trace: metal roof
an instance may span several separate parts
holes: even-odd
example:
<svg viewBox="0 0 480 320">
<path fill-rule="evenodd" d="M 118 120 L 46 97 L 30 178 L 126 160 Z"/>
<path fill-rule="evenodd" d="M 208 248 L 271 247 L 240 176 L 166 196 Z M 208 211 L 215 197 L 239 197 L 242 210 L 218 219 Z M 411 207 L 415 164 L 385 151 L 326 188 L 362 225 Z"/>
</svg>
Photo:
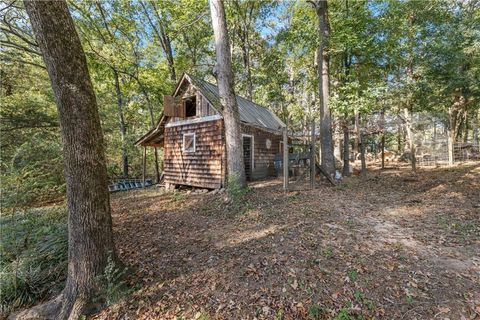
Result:
<svg viewBox="0 0 480 320">
<path fill-rule="evenodd" d="M 245 123 L 258 127 L 274 131 L 279 131 L 286 126 L 272 111 L 240 96 L 236 95 L 236 99 L 239 110 L 240 120 Z M 202 93 L 219 112 L 221 112 L 219 91 L 217 86 L 211 83 L 186 74 L 194 86 L 198 88 Z"/>
</svg>

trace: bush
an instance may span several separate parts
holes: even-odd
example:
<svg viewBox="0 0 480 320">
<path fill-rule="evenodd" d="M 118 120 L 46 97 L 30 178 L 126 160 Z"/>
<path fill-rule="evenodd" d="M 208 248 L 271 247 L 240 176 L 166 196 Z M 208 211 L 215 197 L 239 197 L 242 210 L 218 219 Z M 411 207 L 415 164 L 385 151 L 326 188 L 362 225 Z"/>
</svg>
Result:
<svg viewBox="0 0 480 320">
<path fill-rule="evenodd" d="M 122 266 L 114 261 L 111 254 L 108 257 L 107 265 L 105 267 L 104 271 L 101 275 L 97 277 L 96 281 L 97 287 L 97 295 L 94 299 L 98 302 L 105 302 L 107 306 L 116 303 L 130 293 L 128 286 L 125 280 L 128 270 L 127 268 Z"/>
<path fill-rule="evenodd" d="M 18 308 L 34 304 L 48 297 L 60 292 L 63 287 L 67 272 L 68 242 L 67 216 L 65 208 L 43 208 L 41 209 L 31 209 L 24 212 L 0 216 L 0 222 L 2 229 L 0 241 L 0 317 Z"/>
<path fill-rule="evenodd" d="M 234 212 L 238 212 L 248 204 L 246 200 L 246 195 L 252 190 L 248 187 L 242 187 L 238 180 L 238 177 L 234 176 L 229 176 L 227 186 L 227 192 L 230 199 L 229 208 Z"/>
<path fill-rule="evenodd" d="M 7 164 L 3 158 L 1 164 L 2 169 L 1 174 L 1 190 L 2 196 L 0 202 L 4 213 L 6 208 L 10 208 L 13 213 L 20 208 L 31 207 L 40 203 L 54 199 L 63 196 L 65 192 L 65 184 L 63 176 L 63 169 L 61 153 L 61 147 L 58 141 L 43 140 L 45 137 L 40 134 L 31 136 L 31 140 L 24 143 L 15 148 L 15 152 Z"/>
</svg>

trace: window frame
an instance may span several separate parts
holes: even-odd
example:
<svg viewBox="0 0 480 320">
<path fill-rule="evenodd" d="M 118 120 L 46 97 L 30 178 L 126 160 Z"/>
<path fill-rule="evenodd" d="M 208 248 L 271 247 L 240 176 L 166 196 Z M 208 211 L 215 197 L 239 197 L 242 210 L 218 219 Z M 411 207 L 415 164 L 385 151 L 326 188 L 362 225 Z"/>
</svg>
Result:
<svg viewBox="0 0 480 320">
<path fill-rule="evenodd" d="M 183 133 L 182 142 L 182 152 L 185 153 L 195 153 L 196 151 L 196 133 L 194 132 L 190 132 L 188 133 Z M 185 140 L 187 136 L 192 136 L 193 138 L 193 147 L 189 149 L 185 149 Z"/>
</svg>

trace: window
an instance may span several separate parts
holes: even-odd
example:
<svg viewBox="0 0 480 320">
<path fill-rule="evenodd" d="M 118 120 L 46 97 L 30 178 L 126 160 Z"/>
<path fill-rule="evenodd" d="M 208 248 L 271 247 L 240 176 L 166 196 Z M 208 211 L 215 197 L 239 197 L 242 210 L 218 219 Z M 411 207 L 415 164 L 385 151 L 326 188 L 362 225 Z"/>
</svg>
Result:
<svg viewBox="0 0 480 320">
<path fill-rule="evenodd" d="M 183 136 L 183 142 L 182 151 L 185 152 L 195 152 L 195 144 L 196 140 L 195 133 L 184 133 Z"/>
<path fill-rule="evenodd" d="M 196 96 L 193 96 L 189 97 L 184 100 L 185 110 L 185 118 L 197 116 L 196 115 Z"/>
</svg>

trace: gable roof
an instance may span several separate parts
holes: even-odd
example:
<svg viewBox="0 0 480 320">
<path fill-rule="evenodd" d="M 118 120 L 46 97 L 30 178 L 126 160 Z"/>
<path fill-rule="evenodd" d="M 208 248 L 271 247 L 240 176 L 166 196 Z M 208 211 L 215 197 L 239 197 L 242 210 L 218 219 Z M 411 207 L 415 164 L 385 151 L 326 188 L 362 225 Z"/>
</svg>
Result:
<svg viewBox="0 0 480 320">
<path fill-rule="evenodd" d="M 236 94 L 236 99 L 239 111 L 240 119 L 244 123 L 268 130 L 277 132 L 286 126 L 272 111 Z M 184 75 L 209 101 L 213 106 L 215 108 L 221 113 L 221 108 L 219 91 L 217 86 L 211 83 L 192 76 L 185 73 Z"/>
</svg>

